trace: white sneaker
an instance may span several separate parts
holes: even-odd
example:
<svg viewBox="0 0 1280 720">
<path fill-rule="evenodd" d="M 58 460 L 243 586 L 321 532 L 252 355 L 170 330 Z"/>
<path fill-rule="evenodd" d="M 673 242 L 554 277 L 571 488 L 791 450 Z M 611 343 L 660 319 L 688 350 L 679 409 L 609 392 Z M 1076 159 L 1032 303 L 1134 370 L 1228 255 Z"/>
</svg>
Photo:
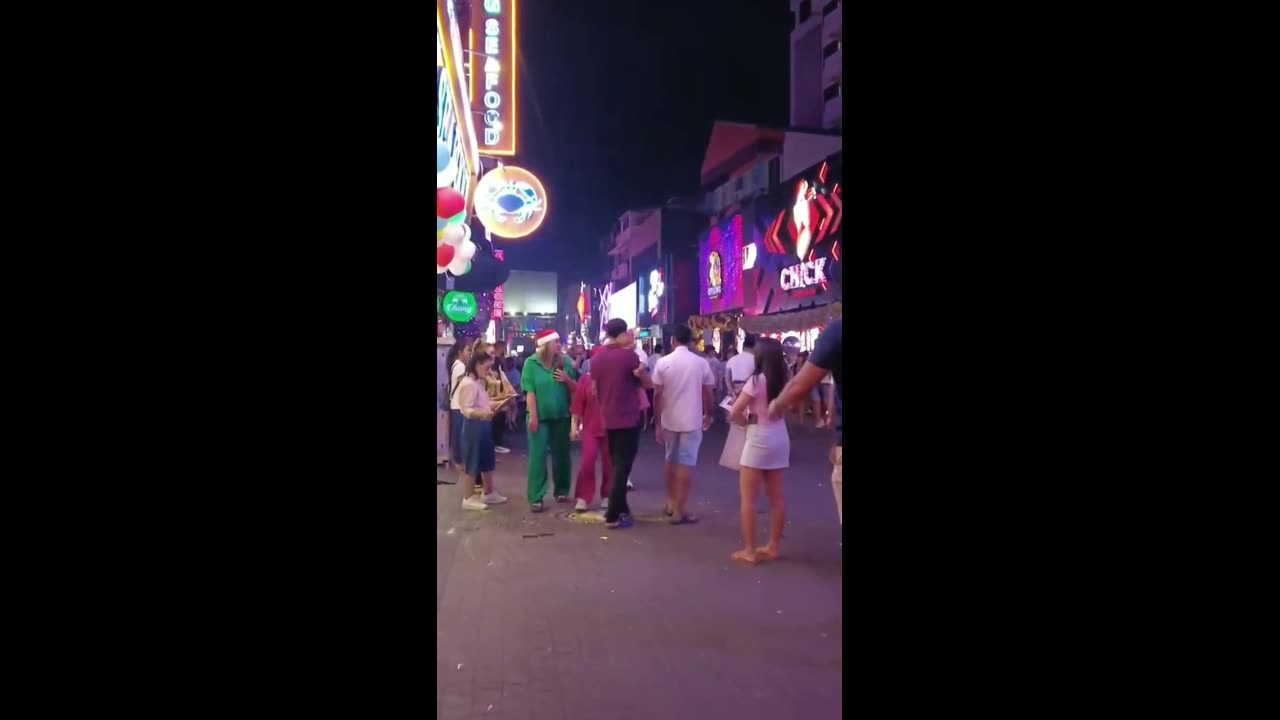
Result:
<svg viewBox="0 0 1280 720">
<path fill-rule="evenodd" d="M 493 505 L 505 503 L 509 500 L 507 497 L 500 495 L 495 491 L 482 496 L 482 502 L 487 505 Z"/>
<path fill-rule="evenodd" d="M 495 446 L 495 452 L 501 454 L 507 454 L 511 452 L 510 449 L 502 446 Z"/>
<path fill-rule="evenodd" d="M 480 496 L 473 495 L 466 498 L 462 501 L 462 508 L 468 510 L 484 510 L 488 507 Z"/>
<path fill-rule="evenodd" d="M 579 498 L 576 502 L 575 507 L 575 511 L 579 512 L 583 512 L 588 509 L 588 505 L 583 499 Z"/>
</svg>

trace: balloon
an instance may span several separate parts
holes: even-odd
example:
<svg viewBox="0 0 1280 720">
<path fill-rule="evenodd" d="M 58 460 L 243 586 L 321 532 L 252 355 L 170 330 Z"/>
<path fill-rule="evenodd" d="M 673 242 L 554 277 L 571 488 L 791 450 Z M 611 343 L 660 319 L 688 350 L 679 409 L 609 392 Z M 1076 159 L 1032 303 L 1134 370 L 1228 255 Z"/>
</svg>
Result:
<svg viewBox="0 0 1280 720">
<path fill-rule="evenodd" d="M 437 232 L 443 231 L 449 224 L 449 220 L 445 218 L 437 217 Z"/>
<path fill-rule="evenodd" d="M 465 198 L 453 188 L 438 188 L 437 193 L 437 216 L 451 219 L 456 216 L 465 212 Z"/>
<path fill-rule="evenodd" d="M 449 272 L 456 276 L 464 275 L 470 268 L 470 261 L 456 256 L 447 267 Z"/>
<path fill-rule="evenodd" d="M 455 252 L 455 257 L 461 257 L 467 260 L 471 260 L 475 255 L 477 248 L 474 242 L 473 242 L 468 239 L 461 243 L 457 248 Z"/>
<path fill-rule="evenodd" d="M 469 226 L 464 225 L 451 225 L 446 228 L 443 233 L 443 243 L 457 247 L 466 242 L 470 242 L 470 238 L 471 234 Z"/>
<path fill-rule="evenodd" d="M 437 265 L 437 274 L 442 274 L 446 272 L 447 268 L 448 267 L 444 266 Z"/>
<path fill-rule="evenodd" d="M 449 147 L 442 141 L 437 138 L 437 174 L 445 172 L 449 166 L 451 158 L 451 153 Z"/>
<path fill-rule="evenodd" d="M 454 258 L 457 250 L 451 245 L 445 244 L 437 248 L 437 267 L 442 265 L 447 266 Z"/>
</svg>

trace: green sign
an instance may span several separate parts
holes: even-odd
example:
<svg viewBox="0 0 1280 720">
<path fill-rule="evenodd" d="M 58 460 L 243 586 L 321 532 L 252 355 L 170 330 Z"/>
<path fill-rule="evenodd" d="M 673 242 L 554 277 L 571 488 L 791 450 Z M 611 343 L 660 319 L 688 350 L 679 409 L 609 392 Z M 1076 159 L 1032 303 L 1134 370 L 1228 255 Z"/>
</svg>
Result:
<svg viewBox="0 0 1280 720">
<path fill-rule="evenodd" d="M 470 292 L 450 291 L 445 294 L 442 302 L 444 315 L 451 321 L 455 323 L 463 323 L 471 321 L 476 315 L 478 310 L 478 305 L 474 295 Z"/>
</svg>

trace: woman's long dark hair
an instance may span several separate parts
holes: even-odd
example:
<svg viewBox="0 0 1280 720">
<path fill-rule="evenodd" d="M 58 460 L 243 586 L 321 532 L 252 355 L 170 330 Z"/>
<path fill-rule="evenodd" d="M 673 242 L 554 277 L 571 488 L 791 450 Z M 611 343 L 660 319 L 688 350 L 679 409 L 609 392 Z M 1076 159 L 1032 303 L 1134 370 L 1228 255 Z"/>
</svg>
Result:
<svg viewBox="0 0 1280 720">
<path fill-rule="evenodd" d="M 767 399 L 771 401 L 777 398 L 787 380 L 787 367 L 782 344 L 774 338 L 758 338 L 754 347 L 755 358 L 754 374 L 763 374 L 767 384 Z"/>
<path fill-rule="evenodd" d="M 474 339 L 457 338 L 455 342 L 450 348 L 446 357 L 446 367 L 451 369 L 454 362 L 458 360 L 465 349 L 472 346 L 474 342 Z"/>
<path fill-rule="evenodd" d="M 467 364 L 466 369 L 467 374 L 481 380 L 478 369 L 481 364 L 490 360 L 491 356 L 484 350 L 479 352 L 473 352 L 470 360 Z"/>
</svg>

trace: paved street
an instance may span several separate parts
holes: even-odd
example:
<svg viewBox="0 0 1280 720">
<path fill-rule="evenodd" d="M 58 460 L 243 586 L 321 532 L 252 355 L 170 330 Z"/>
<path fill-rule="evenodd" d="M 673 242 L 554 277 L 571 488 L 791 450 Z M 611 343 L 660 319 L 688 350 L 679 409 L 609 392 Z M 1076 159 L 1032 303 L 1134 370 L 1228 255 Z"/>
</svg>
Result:
<svg viewBox="0 0 1280 720">
<path fill-rule="evenodd" d="M 726 430 L 719 422 L 704 437 L 691 503 L 699 525 L 673 527 L 659 521 L 663 501 L 662 452 L 651 431 L 644 434 L 632 479 L 637 488 L 629 497 L 639 522 L 628 530 L 608 530 L 601 523 L 569 518 L 570 506 L 551 503 L 542 516 L 529 513 L 525 489 L 526 443 L 522 432 L 508 435 L 512 454 L 498 456 L 497 487 L 511 502 L 482 512 L 461 510 L 459 485 L 437 485 L 437 718 L 612 720 L 754 718 L 824 720 L 841 716 L 842 546 L 826 454 L 834 433 L 792 425 L 792 466 L 784 480 L 789 519 L 779 562 L 752 567 L 731 561 L 728 555 L 739 547 L 737 474 L 717 465 Z M 768 519 L 758 514 L 759 544 L 764 543 Z"/>
</svg>

